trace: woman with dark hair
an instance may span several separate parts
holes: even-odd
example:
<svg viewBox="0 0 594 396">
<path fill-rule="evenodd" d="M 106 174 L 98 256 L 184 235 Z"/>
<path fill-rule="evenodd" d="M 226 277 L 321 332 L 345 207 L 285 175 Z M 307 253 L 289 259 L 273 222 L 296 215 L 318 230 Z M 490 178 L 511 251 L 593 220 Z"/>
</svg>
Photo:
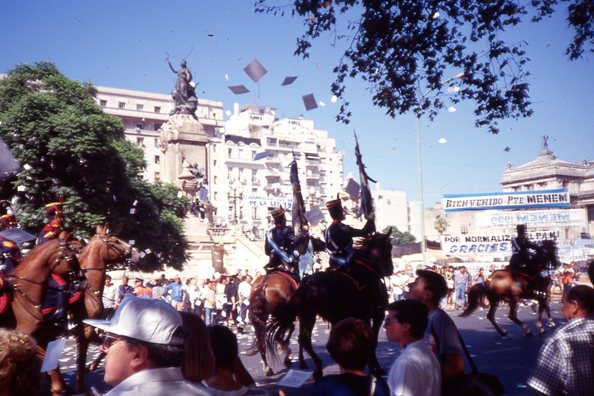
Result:
<svg viewBox="0 0 594 396">
<path fill-rule="evenodd" d="M 266 390 L 256 387 L 253 379 L 244 366 L 239 356 L 237 337 L 228 327 L 220 325 L 208 326 L 208 332 L 215 359 L 215 365 L 214 374 L 203 381 L 207 391 L 210 395 L 217 396 L 250 396 L 254 395 L 267 396 L 268 392 Z"/>
<path fill-rule="evenodd" d="M 386 396 L 390 394 L 388 386 L 384 379 L 372 376 L 364 370 L 374 353 L 375 339 L 372 330 L 368 324 L 360 319 L 347 318 L 335 324 L 332 328 L 328 342 L 326 347 L 331 357 L 339 364 L 340 374 L 328 375 L 323 377 L 314 384 L 311 396 L 329 396 L 333 395 L 348 396 Z"/>
</svg>

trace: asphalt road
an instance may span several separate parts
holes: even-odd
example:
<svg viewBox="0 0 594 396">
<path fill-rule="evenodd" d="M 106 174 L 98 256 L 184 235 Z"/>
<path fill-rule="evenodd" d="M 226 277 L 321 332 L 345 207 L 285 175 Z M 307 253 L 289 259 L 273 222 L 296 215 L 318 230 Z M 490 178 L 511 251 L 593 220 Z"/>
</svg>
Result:
<svg viewBox="0 0 594 396">
<path fill-rule="evenodd" d="M 505 387 L 505 394 L 518 396 L 534 394 L 524 385 L 533 366 L 540 347 L 547 336 L 536 335 L 536 329 L 534 323 L 536 316 L 530 307 L 519 307 L 519 318 L 527 323 L 535 335 L 530 337 L 525 336 L 522 330 L 507 318 L 507 305 L 502 305 L 497 312 L 497 321 L 509 332 L 507 337 L 500 337 L 486 318 L 486 310 L 476 312 L 468 318 L 457 317 L 458 311 L 449 311 L 457 325 L 468 348 L 479 370 L 497 375 Z M 247 356 L 246 352 L 253 340 L 253 333 L 247 330 L 246 333 L 238 335 L 242 360 L 258 384 L 269 390 L 272 395 L 277 395 L 279 390 L 278 382 L 288 371 L 280 364 L 271 364 L 276 374 L 271 377 L 264 377 L 259 356 Z M 330 330 L 326 323 L 319 320 L 314 331 L 313 341 L 316 352 L 324 362 L 324 374 L 337 373 L 339 368 L 333 363 L 325 349 L 325 344 Z M 399 348 L 393 343 L 387 342 L 383 328 L 380 332 L 377 354 L 380 364 L 388 371 L 392 363 L 399 353 Z M 68 383 L 73 384 L 72 372 L 74 365 L 73 359 L 75 354 L 74 341 L 69 340 L 61 358 L 61 367 Z M 102 382 L 103 370 L 101 366 L 97 371 L 88 374 L 86 380 L 88 386 L 92 386 L 99 392 L 106 392 L 110 387 Z M 288 396 L 297 395 L 302 396 L 308 394 L 313 384 L 311 378 L 299 389 L 282 387 L 283 392 Z M 559 302 L 555 298 L 551 306 L 552 313 L 558 325 L 563 323 Z M 293 359 L 293 368 L 298 370 L 297 353 L 296 332 L 292 339 Z M 96 357 L 97 347 L 91 347 L 89 359 Z M 310 358 L 306 354 L 306 361 L 312 371 L 313 364 Z M 48 386 L 44 385 L 43 395 L 49 395 Z"/>
</svg>

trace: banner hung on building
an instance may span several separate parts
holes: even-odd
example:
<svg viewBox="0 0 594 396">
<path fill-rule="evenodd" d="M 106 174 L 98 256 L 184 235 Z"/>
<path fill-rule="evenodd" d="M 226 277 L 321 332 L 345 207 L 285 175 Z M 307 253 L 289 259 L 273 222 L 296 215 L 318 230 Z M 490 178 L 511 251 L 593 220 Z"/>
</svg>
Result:
<svg viewBox="0 0 594 396">
<path fill-rule="evenodd" d="M 292 198 L 269 197 L 261 196 L 247 196 L 247 204 L 250 206 L 264 206 L 272 208 L 276 208 L 281 206 L 285 209 L 290 211 L 292 208 Z"/>
<path fill-rule="evenodd" d="M 511 240 L 516 235 L 509 233 L 492 233 L 494 234 L 452 235 L 442 236 L 441 241 L 441 250 L 447 254 L 465 254 L 507 256 L 511 256 Z M 559 240 L 560 235 L 559 231 L 531 231 L 527 233 L 528 239 L 534 242 L 549 239 Z"/>
<path fill-rule="evenodd" d="M 523 209 L 556 208 L 569 207 L 570 203 L 570 198 L 567 189 L 557 189 L 553 190 L 539 190 L 508 192 L 503 192 L 480 194 L 447 194 L 443 196 L 442 203 L 442 209 L 446 212 L 477 210 L 510 209 Z"/>
<path fill-rule="evenodd" d="M 578 227 L 587 225 L 585 209 L 551 209 L 547 210 L 517 211 L 484 211 L 476 213 L 475 218 L 475 223 L 477 228 L 513 228 L 518 224 L 525 224 L 529 227 Z"/>
</svg>

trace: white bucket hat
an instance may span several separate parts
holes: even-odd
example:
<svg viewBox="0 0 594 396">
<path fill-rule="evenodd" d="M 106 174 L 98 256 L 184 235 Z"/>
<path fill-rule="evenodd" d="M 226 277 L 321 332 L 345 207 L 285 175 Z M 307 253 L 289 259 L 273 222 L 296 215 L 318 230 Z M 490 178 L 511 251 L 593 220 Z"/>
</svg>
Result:
<svg viewBox="0 0 594 396">
<path fill-rule="evenodd" d="M 182 325 L 182 320 L 181 316 L 172 306 L 161 300 L 144 299 L 131 296 L 127 296 L 118 307 L 110 321 L 87 319 L 82 322 L 110 333 L 154 344 L 171 345 L 184 345 L 184 338 L 180 336 L 186 333 L 177 331 Z"/>
</svg>

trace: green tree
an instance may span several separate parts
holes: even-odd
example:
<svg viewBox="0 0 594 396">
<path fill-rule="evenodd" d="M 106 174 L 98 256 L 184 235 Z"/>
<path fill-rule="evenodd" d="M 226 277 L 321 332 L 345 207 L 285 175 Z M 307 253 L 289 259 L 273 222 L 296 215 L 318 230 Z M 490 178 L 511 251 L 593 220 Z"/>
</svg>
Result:
<svg viewBox="0 0 594 396">
<path fill-rule="evenodd" d="M 164 184 L 149 184 L 136 176 L 145 166 L 142 151 L 125 139 L 123 125 L 118 118 L 105 114 L 94 101 L 95 89 L 89 84 L 83 84 L 66 79 L 52 63 L 40 62 L 34 64 L 16 66 L 0 83 L 0 135 L 20 162 L 23 168 L 14 181 L 1 189 L 0 198 L 15 200 L 20 223 L 26 228 L 36 232 L 43 224 L 44 214 L 43 205 L 60 197 L 65 200 L 66 225 L 80 235 L 89 237 L 97 224 L 108 222 L 113 233 L 124 239 L 134 240 L 136 247 L 144 252 L 140 268 L 147 270 L 159 269 L 164 263 L 180 269 L 184 261 L 187 242 L 183 235 L 182 218 L 188 206 L 187 198 L 178 198 L 178 188 Z"/>
<path fill-rule="evenodd" d="M 536 22 L 553 14 L 560 3 L 567 3 L 568 23 L 576 33 L 566 52 L 572 60 L 580 58 L 586 50 L 594 51 L 594 2 L 590 0 L 533 0 L 526 2 L 511 0 L 487 1 L 457 0 L 294 0 L 290 5 L 267 5 L 268 0 L 256 0 L 256 11 L 283 15 L 288 12 L 303 19 L 305 31 L 297 40 L 296 55 L 308 57 L 312 42 L 326 32 L 332 34 L 335 42 L 346 41 L 347 47 L 334 70 L 337 77 L 330 89 L 342 100 L 337 119 L 347 123 L 351 115 L 345 93 L 347 79 L 358 76 L 369 83 L 374 105 L 384 108 L 390 117 L 412 110 L 419 116 L 427 113 L 432 120 L 446 104 L 439 98 L 445 87 L 444 78 L 463 71 L 464 77 L 458 94 L 449 96 L 451 101 L 471 100 L 475 102 L 476 126 L 488 126 L 491 133 L 499 133 L 497 121 L 501 119 L 526 117 L 532 114 L 526 66 L 528 60 L 523 41 L 508 42 L 501 38 L 501 33 L 528 18 Z"/>
<path fill-rule="evenodd" d="M 434 227 L 437 232 L 438 232 L 440 236 L 446 231 L 449 225 L 449 224 L 448 220 L 440 215 L 437 215 L 434 222 Z"/>
<path fill-rule="evenodd" d="M 408 232 L 409 231 L 403 232 L 399 231 L 396 226 L 388 226 L 382 230 L 382 233 L 386 233 L 391 232 L 390 237 L 392 245 L 399 245 L 410 244 L 415 243 L 415 236 Z"/>
</svg>

